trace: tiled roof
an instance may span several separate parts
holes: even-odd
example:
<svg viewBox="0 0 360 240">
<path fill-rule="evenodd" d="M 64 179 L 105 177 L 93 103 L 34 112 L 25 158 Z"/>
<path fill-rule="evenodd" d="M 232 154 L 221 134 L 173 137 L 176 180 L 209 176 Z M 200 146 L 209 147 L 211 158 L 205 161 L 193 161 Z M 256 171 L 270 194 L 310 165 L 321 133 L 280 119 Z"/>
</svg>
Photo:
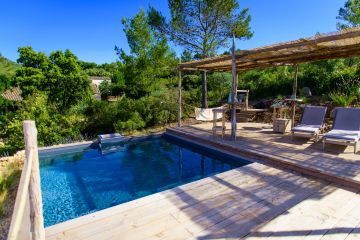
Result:
<svg viewBox="0 0 360 240">
<path fill-rule="evenodd" d="M 21 95 L 21 89 L 18 87 L 14 87 L 12 88 L 7 90 L 1 94 L 4 98 L 10 101 L 22 101 L 23 99 Z"/>
<path fill-rule="evenodd" d="M 95 76 L 89 76 L 89 79 L 92 80 L 111 80 L 111 78 L 109 77 Z"/>
<path fill-rule="evenodd" d="M 1 92 L 1 96 L 10 101 L 22 101 L 23 99 L 21 95 L 21 89 L 18 87 L 14 87 L 10 89 L 9 89 L 2 93 Z M 92 90 L 94 95 L 96 95 L 100 96 L 101 94 L 98 85 L 94 84 L 91 84 Z"/>
</svg>

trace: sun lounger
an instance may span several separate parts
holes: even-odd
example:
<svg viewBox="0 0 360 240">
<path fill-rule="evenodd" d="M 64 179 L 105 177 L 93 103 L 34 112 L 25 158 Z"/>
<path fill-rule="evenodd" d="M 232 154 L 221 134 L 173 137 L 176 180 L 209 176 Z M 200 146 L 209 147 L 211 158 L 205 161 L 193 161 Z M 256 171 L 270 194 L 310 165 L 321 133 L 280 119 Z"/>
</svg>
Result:
<svg viewBox="0 0 360 240">
<path fill-rule="evenodd" d="M 349 146 L 354 146 L 354 154 L 357 150 L 357 144 L 360 138 L 360 108 L 337 108 L 335 114 L 335 118 L 334 122 L 333 129 L 324 135 L 323 144 L 323 149 L 325 149 L 325 144 L 330 143 Z"/>
<path fill-rule="evenodd" d="M 292 131 L 292 139 L 294 136 L 307 137 L 315 137 L 315 139 L 316 143 L 319 139 L 319 134 L 321 130 L 323 127 L 324 120 L 326 112 L 327 107 L 317 106 L 306 106 L 304 109 L 300 122 L 297 126 L 292 128 L 291 133 Z"/>
</svg>

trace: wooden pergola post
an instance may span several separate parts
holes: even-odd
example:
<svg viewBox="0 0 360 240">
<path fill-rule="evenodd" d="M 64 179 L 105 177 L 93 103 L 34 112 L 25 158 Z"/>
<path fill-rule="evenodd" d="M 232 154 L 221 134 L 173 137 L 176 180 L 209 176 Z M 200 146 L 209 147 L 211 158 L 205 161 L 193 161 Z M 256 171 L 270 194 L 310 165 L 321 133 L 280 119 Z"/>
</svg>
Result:
<svg viewBox="0 0 360 240">
<path fill-rule="evenodd" d="M 202 77 L 202 108 L 208 108 L 207 95 L 207 72 L 204 70 L 201 75 Z"/>
<path fill-rule="evenodd" d="M 182 109 L 181 104 L 181 90 L 182 86 L 181 71 L 182 70 L 178 69 L 178 127 L 181 127 L 181 113 Z M 181 59 L 180 58 L 179 63 L 181 63 Z"/>
<path fill-rule="evenodd" d="M 297 97 L 297 88 L 298 82 L 297 84 L 298 72 L 298 64 L 295 64 L 294 67 L 294 74 L 293 89 L 293 98 L 296 99 Z"/>
<path fill-rule="evenodd" d="M 291 101 L 291 127 L 293 128 L 295 124 L 295 120 L 296 106 L 297 92 L 297 88 L 298 82 L 297 84 L 298 72 L 298 64 L 295 64 L 294 67 L 294 73 L 293 90 L 292 97 L 293 101 Z"/>
<path fill-rule="evenodd" d="M 232 54 L 232 82 L 231 101 L 231 140 L 235 141 L 236 139 L 237 126 L 236 113 L 235 99 L 236 95 L 237 87 L 237 80 L 236 65 L 235 46 L 235 35 L 233 35 Z"/>
</svg>

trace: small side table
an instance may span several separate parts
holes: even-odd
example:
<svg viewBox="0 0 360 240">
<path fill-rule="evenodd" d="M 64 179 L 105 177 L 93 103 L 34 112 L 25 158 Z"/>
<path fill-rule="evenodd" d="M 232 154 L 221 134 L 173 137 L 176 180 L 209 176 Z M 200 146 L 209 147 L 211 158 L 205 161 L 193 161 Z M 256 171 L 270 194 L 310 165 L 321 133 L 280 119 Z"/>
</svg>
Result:
<svg viewBox="0 0 360 240">
<path fill-rule="evenodd" d="M 273 130 L 274 132 L 283 133 L 283 134 L 290 131 L 291 129 L 290 119 L 284 118 L 277 118 L 273 120 Z"/>
<path fill-rule="evenodd" d="M 213 126 L 212 131 L 213 129 L 213 135 L 215 136 L 218 130 L 220 130 L 222 134 L 222 138 L 224 137 L 226 128 L 225 125 L 225 114 L 227 110 L 226 108 L 222 108 L 220 109 L 213 109 Z M 217 115 L 218 113 L 222 113 L 222 124 L 221 126 L 217 126 Z"/>
<path fill-rule="evenodd" d="M 273 117 L 272 115 L 273 120 L 277 118 L 286 118 L 287 114 L 286 113 L 286 109 L 287 111 L 288 107 L 283 105 L 278 105 L 280 106 L 273 106 Z"/>
</svg>

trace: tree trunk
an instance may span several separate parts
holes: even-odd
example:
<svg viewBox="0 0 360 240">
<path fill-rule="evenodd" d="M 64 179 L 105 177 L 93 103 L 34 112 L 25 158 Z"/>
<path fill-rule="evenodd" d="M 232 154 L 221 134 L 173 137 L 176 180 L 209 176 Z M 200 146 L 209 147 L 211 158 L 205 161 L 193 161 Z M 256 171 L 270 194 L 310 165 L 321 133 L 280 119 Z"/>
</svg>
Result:
<svg viewBox="0 0 360 240">
<path fill-rule="evenodd" d="M 202 108 L 208 108 L 207 97 L 207 86 L 206 73 L 204 70 L 201 75 L 202 75 Z"/>
</svg>

